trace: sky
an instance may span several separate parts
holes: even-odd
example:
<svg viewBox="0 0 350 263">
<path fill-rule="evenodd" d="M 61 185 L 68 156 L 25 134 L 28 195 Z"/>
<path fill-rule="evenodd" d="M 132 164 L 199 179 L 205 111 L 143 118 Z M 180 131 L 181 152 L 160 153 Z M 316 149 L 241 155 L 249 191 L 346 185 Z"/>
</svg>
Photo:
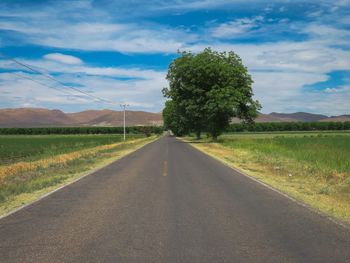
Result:
<svg viewBox="0 0 350 263">
<path fill-rule="evenodd" d="M 1 0 L 0 5 L 0 108 L 27 107 L 36 107 L 62 110 L 66 112 L 73 112 L 90 109 L 120 109 L 120 103 L 130 104 L 129 109 L 159 112 L 163 109 L 165 100 L 160 90 L 168 85 L 165 78 L 169 63 L 178 56 L 178 50 L 183 51 L 199 52 L 208 47 L 218 51 L 233 51 L 239 55 L 254 80 L 253 88 L 254 98 L 260 101 L 263 113 L 302 111 L 330 115 L 350 114 L 350 0 L 273 0 L 267 1 L 259 0 L 167 0 L 130 0 L 126 1 L 96 0 L 63 0 L 59 1 L 29 0 Z M 29 65 L 34 71 L 14 61 Z"/>
</svg>

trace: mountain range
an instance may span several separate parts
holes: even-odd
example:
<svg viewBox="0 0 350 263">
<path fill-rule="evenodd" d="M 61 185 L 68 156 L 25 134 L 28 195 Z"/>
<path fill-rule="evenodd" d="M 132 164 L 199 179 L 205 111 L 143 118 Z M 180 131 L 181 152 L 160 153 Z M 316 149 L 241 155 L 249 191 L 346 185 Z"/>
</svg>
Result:
<svg viewBox="0 0 350 263">
<path fill-rule="evenodd" d="M 123 112 L 106 109 L 104 110 L 89 110 L 73 113 L 65 113 L 59 110 L 52 110 L 40 108 L 10 108 L 6 109 L 0 109 L 0 127 L 53 127 L 76 126 L 123 126 Z M 269 114 L 262 114 L 261 112 L 255 122 L 291 122 L 300 121 L 304 122 L 319 121 L 350 121 L 350 115 L 333 116 L 329 117 L 325 115 L 302 112 L 290 113 L 278 113 L 274 112 Z M 142 111 L 126 111 L 126 126 L 149 125 L 162 125 L 162 114 Z M 232 122 L 239 122 L 239 119 L 233 118 Z"/>
<path fill-rule="evenodd" d="M 281 113 L 273 112 L 269 114 L 262 114 L 261 112 L 255 120 L 257 122 L 319 122 L 317 121 L 326 122 L 327 122 L 350 121 L 350 115 L 345 115 L 333 116 L 329 117 L 325 115 L 320 114 L 316 114 L 304 112 L 288 113 Z M 236 118 L 233 118 L 231 122 L 236 123 L 240 122 L 240 120 Z"/>
<path fill-rule="evenodd" d="M 54 127 L 77 126 L 123 126 L 123 111 L 115 111 L 106 109 L 104 110 L 90 110 L 73 113 L 65 113 L 59 110 L 53 110 L 38 108 L 13 108 L 9 109 L 0 109 L 0 127 Z M 126 126 L 151 125 L 162 125 L 162 117 L 161 113 L 154 113 L 142 111 L 126 111 Z"/>
</svg>

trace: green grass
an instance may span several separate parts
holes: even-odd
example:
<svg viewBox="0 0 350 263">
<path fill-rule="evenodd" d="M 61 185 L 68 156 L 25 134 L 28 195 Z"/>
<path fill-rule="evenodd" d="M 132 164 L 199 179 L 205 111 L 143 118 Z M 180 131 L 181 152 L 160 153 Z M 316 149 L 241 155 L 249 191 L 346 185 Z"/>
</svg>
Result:
<svg viewBox="0 0 350 263">
<path fill-rule="evenodd" d="M 73 151 L 81 150 L 98 146 L 120 142 L 123 140 L 123 135 L 6 135 L 4 136 L 0 136 L 0 166 L 10 164 L 21 161 L 34 161 L 46 157 L 66 153 Z M 145 137 L 142 135 L 127 135 L 128 140 Z"/>
<path fill-rule="evenodd" d="M 275 160 L 279 160 L 287 159 L 323 172 L 324 176 L 330 173 L 350 173 L 350 136 L 342 135 L 334 135 L 330 134 L 324 135 L 321 134 L 312 136 L 311 135 L 293 136 L 289 133 L 288 136 L 262 137 L 258 138 L 254 137 L 237 138 L 236 136 L 225 136 L 219 139 L 219 143 L 227 147 L 249 151 L 263 160 L 267 157 Z"/>
<path fill-rule="evenodd" d="M 278 189 L 288 193 L 292 196 L 307 203 L 315 208 L 342 220 L 350 222 L 350 132 L 310 132 L 289 133 L 248 133 L 226 134 L 219 137 L 217 144 L 205 139 L 193 145 L 200 149 L 217 158 Z"/>
<path fill-rule="evenodd" d="M 350 136 L 350 132 L 348 131 L 276 131 L 272 132 L 242 132 L 230 133 L 226 133 L 220 136 L 221 139 L 226 138 L 255 138 L 253 139 L 260 138 L 272 138 L 281 136 L 286 137 L 294 137 L 315 136 L 325 136 L 329 135 L 333 136 L 338 135 Z"/>
</svg>

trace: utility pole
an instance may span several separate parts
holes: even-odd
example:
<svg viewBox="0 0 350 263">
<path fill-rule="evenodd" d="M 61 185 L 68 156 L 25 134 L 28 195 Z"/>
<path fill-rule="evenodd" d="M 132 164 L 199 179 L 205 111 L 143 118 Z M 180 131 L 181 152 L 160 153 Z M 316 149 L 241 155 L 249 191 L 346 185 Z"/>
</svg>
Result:
<svg viewBox="0 0 350 263">
<path fill-rule="evenodd" d="M 128 108 L 129 104 L 121 104 L 120 106 L 123 110 L 123 119 L 124 135 L 124 142 L 126 139 L 126 108 L 127 106 Z"/>
</svg>

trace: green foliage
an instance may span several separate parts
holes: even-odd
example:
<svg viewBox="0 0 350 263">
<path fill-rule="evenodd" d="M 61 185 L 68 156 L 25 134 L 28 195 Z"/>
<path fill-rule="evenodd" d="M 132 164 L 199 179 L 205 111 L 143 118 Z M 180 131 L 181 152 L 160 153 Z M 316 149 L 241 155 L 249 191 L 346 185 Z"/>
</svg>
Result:
<svg viewBox="0 0 350 263">
<path fill-rule="evenodd" d="M 174 101 L 170 100 L 165 102 L 165 107 L 163 110 L 163 117 L 164 127 L 167 129 L 172 131 L 176 136 L 180 136 L 184 135 L 188 133 L 187 127 L 190 126 L 186 124 L 186 118 L 185 118 L 181 115 L 180 110 L 174 102 Z"/>
<path fill-rule="evenodd" d="M 350 130 L 350 122 L 272 122 L 270 123 L 239 123 L 231 124 L 226 130 L 226 132 L 241 132 L 248 131 L 253 132 L 276 131 L 310 131 L 317 130 L 321 131 L 326 130 Z"/>
<path fill-rule="evenodd" d="M 0 135 L 38 135 L 59 134 L 123 134 L 123 127 L 46 127 L 44 128 L 0 128 Z M 144 126 L 132 126 L 130 127 L 126 127 L 126 134 L 144 134 Z M 147 126 L 151 133 L 157 134 L 161 134 L 163 131 L 163 127 L 157 126 Z"/>
<path fill-rule="evenodd" d="M 150 137 L 152 133 L 152 127 L 150 126 L 144 126 L 143 128 L 143 132 L 146 137 Z"/>
<path fill-rule="evenodd" d="M 243 64 L 239 56 L 233 52 L 219 52 L 213 51 L 208 47 L 204 51 L 197 54 L 193 54 L 189 52 L 182 52 L 180 57 L 176 59 L 170 64 L 167 76 L 169 83 L 169 88 L 165 88 L 163 91 L 164 96 L 169 98 L 174 102 L 170 102 L 166 105 L 165 118 L 171 116 L 179 120 L 175 128 L 181 125 L 183 130 L 189 130 L 194 131 L 198 136 L 203 131 L 209 132 L 214 139 L 228 127 L 230 119 L 235 116 L 241 118 L 246 122 L 250 123 L 256 115 L 258 109 L 260 109 L 260 104 L 252 99 L 253 94 L 251 86 L 253 82 L 246 68 Z M 167 124 L 171 124 L 171 121 L 167 121 Z"/>
</svg>

